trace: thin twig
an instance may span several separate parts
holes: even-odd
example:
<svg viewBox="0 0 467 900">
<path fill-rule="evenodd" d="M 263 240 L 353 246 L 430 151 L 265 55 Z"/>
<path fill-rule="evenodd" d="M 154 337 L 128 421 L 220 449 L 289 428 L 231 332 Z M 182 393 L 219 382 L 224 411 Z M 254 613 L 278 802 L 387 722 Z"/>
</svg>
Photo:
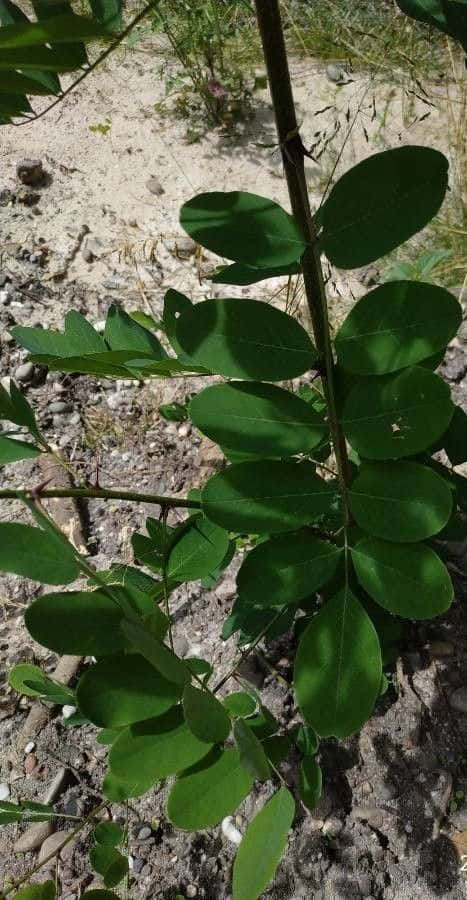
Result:
<svg viewBox="0 0 467 900">
<path fill-rule="evenodd" d="M 25 495 L 31 498 L 38 497 L 42 499 L 59 498 L 74 498 L 110 500 L 118 500 L 159 505 L 165 509 L 184 508 L 200 509 L 201 505 L 200 501 L 135 492 L 133 491 L 124 491 L 90 487 L 82 488 L 57 488 L 43 489 L 39 488 L 35 490 L 13 489 L 0 489 L 0 499 L 23 499 Z"/>
<path fill-rule="evenodd" d="M 63 848 L 69 844 L 77 835 L 101 810 L 107 806 L 108 801 L 104 801 L 93 809 L 67 837 L 59 846 L 24 875 L 0 893 L 0 900 L 4 900 L 8 895 L 15 891 L 31 877 L 49 862 L 59 855 Z"/>
</svg>

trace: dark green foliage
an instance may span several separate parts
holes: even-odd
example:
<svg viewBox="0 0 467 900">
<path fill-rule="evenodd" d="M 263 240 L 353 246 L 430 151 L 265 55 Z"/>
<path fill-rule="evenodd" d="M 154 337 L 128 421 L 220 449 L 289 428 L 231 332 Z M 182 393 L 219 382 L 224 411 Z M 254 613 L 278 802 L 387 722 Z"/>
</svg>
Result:
<svg viewBox="0 0 467 900">
<path fill-rule="evenodd" d="M 218 192 L 201 194 L 183 205 L 180 215 L 180 224 L 195 241 L 213 252 L 236 262 L 258 268 L 286 266 L 299 260 L 305 249 L 306 244 L 294 219 L 277 204 L 267 198 L 244 192 L 235 191 L 227 193 Z"/>
<path fill-rule="evenodd" d="M 242 841 L 235 861 L 233 875 L 233 888 L 235 900 L 257 900 L 274 875 L 276 869 L 287 841 L 288 833 L 294 817 L 295 805 L 292 795 L 285 787 L 281 787 L 250 824 Z"/>
<path fill-rule="evenodd" d="M 355 269 L 391 251 L 427 225 L 440 208 L 448 186 L 447 159 L 434 149 L 404 146 L 369 157 L 338 179 L 316 215 L 317 236 L 274 202 L 245 192 L 201 194 L 183 205 L 180 223 L 197 243 L 233 262 L 216 272 L 215 283 L 251 285 L 273 277 L 300 276 L 302 267 L 316 328 L 317 350 L 304 326 L 279 306 L 281 299 L 207 299 L 196 304 L 173 289 L 166 292 L 162 321 L 111 306 L 102 336 L 75 310 L 67 314 L 64 332 L 17 326 L 12 333 L 37 362 L 53 369 L 132 379 L 188 374 L 217 377 L 202 392 L 161 408 L 161 414 L 177 422 L 188 415 L 201 432 L 219 445 L 228 464 L 186 499 L 145 497 L 160 504 L 160 518 L 147 517 L 146 532 L 131 536 L 136 565 L 116 564 L 99 573 L 76 551 L 42 510 L 40 492 L 2 491 L 4 497 L 22 499 L 40 528 L 13 522 L 0 523 L 0 569 L 53 585 L 69 584 L 85 574 L 89 590 L 42 594 L 25 611 L 30 636 L 53 652 L 95 657 L 73 689 L 56 682 L 35 665 L 21 663 L 9 673 L 9 684 L 21 693 L 49 703 L 79 705 L 69 724 L 101 727 L 96 741 L 109 748 L 109 767 L 101 790 L 107 801 L 124 804 L 171 779 L 167 816 L 176 827 L 192 830 L 214 827 L 238 808 L 258 780 L 282 784 L 246 829 L 234 864 L 232 900 L 258 900 L 276 871 L 296 810 L 283 760 L 299 760 L 298 791 L 303 806 L 313 810 L 321 796 L 320 738 L 347 738 L 361 728 L 389 684 L 382 668 L 395 662 L 407 620 L 426 620 L 446 612 L 454 597 L 449 571 L 431 545 L 466 537 L 467 479 L 432 457 L 444 449 L 453 467 L 467 462 L 467 415 L 452 401 L 447 383 L 434 372 L 461 323 L 462 309 L 454 297 L 431 282 L 391 280 L 359 299 L 331 342 L 316 244 L 334 266 Z M 74 15 L 65 0 L 53 5 L 35 0 L 33 23 L 9 0 L 0 0 L 0 114 L 2 121 L 31 109 L 26 95 L 60 92 L 56 73 L 86 63 L 85 41 L 120 23 L 119 0 L 90 0 L 94 19 Z M 227 607 L 221 638 L 235 637 L 242 651 L 217 681 L 214 660 L 178 657 L 172 629 L 171 594 L 184 583 L 199 580 L 210 591 L 238 551 L 236 593 Z M 244 686 L 241 664 L 264 638 L 263 663 L 268 667 L 268 642 L 289 630 L 298 642 L 292 683 L 303 721 L 286 731 L 252 687 L 232 692 L 232 685 Z M 13 384 L 10 393 L 0 387 L 0 418 L 16 428 L 0 434 L 0 466 L 33 457 L 49 448 L 22 393 Z M 127 835 L 115 821 L 93 822 L 90 860 L 108 888 L 128 876 L 128 858 L 120 849 Z M 464 0 L 398 0 L 416 18 L 466 42 Z M 41 803 L 0 802 L 0 825 L 50 820 L 57 812 Z M 50 882 L 21 890 L 19 900 L 55 900 L 55 886 Z M 85 892 L 91 900 L 116 900 L 108 889 Z M 171 346 L 170 357 L 155 333 L 161 330 Z M 182 522 L 174 507 L 185 505 L 191 511 Z M 292 189 L 293 209 L 301 209 Z"/>
<path fill-rule="evenodd" d="M 340 268 L 351 269 L 365 265 L 390 252 L 424 227 L 438 211 L 444 198 L 448 183 L 448 160 L 440 152 L 426 147 L 406 146 L 373 155 L 346 172 L 332 189 L 319 214 L 318 223 L 322 228 L 321 246 L 331 262 Z"/>
<path fill-rule="evenodd" d="M 215 826 L 227 815 L 233 813 L 250 791 L 253 784 L 253 779 L 241 764 L 240 755 L 237 750 L 229 748 L 222 750 L 216 747 L 204 759 L 181 774 L 177 779 L 171 791 L 168 802 L 168 815 L 174 825 L 187 830 L 194 830 Z"/>
<path fill-rule="evenodd" d="M 273 385 L 258 383 L 232 382 L 228 384 L 210 386 L 192 399 L 190 406 L 190 417 L 195 425 L 210 438 L 224 448 L 265 456 L 287 457 L 299 453 L 310 453 L 328 434 L 328 428 L 322 417 L 314 411 L 313 407 L 298 396 Z"/>
<path fill-rule="evenodd" d="M 316 360 L 316 351 L 303 327 L 294 319 L 274 307 L 259 301 L 247 300 L 224 299 L 203 301 L 183 311 L 177 321 L 176 332 L 177 341 L 186 355 L 192 360 L 194 365 L 208 368 L 212 372 L 230 377 L 257 380 L 279 381 L 299 375 L 311 367 Z"/>
</svg>

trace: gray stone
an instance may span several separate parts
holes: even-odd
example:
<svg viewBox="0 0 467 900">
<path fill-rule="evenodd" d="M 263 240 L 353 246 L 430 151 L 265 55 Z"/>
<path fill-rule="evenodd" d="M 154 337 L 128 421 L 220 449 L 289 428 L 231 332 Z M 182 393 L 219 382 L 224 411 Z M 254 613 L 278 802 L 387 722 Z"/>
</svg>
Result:
<svg viewBox="0 0 467 900">
<path fill-rule="evenodd" d="M 53 803 L 65 789 L 73 778 L 74 777 L 69 769 L 61 767 L 54 778 L 43 799 L 44 804 L 48 805 Z"/>
<path fill-rule="evenodd" d="M 94 260 L 94 255 L 92 251 L 87 247 L 83 247 L 81 253 L 82 257 L 86 263 L 91 264 Z"/>
<path fill-rule="evenodd" d="M 136 875 L 140 874 L 142 870 L 145 863 L 144 859 L 139 858 L 135 858 L 133 861 L 132 869 L 131 867 L 132 874 Z"/>
<path fill-rule="evenodd" d="M 340 66 L 333 63 L 329 63 L 326 68 L 326 73 L 328 80 L 334 83 L 339 84 L 344 80 L 345 76 L 345 72 Z"/>
<path fill-rule="evenodd" d="M 187 258 L 195 254 L 197 246 L 195 242 L 190 237 L 178 237 L 176 238 L 169 238 L 164 241 L 166 249 L 173 255 L 178 258 Z"/>
<path fill-rule="evenodd" d="M 189 644 L 185 636 L 181 635 L 174 638 L 174 650 L 178 657 L 186 657 L 189 649 Z"/>
<path fill-rule="evenodd" d="M 10 789 L 9 785 L 5 782 L 1 783 L 0 784 L 0 801 L 4 801 L 8 799 L 10 795 Z"/>
<path fill-rule="evenodd" d="M 198 892 L 196 886 L 192 884 L 188 884 L 190 885 L 187 885 L 185 893 L 186 893 L 187 898 L 194 898 L 197 896 Z"/>
<path fill-rule="evenodd" d="M 19 179 L 23 184 L 30 186 L 35 186 L 42 182 L 44 175 L 42 161 L 37 159 L 24 159 L 17 163 L 16 171 Z"/>
<path fill-rule="evenodd" d="M 22 834 L 17 840 L 14 845 L 15 852 L 28 852 L 36 849 L 41 846 L 52 832 L 53 828 L 51 822 L 38 822 L 40 823 L 35 823 Z"/>
<path fill-rule="evenodd" d="M 144 841 L 151 837 L 152 831 L 150 827 L 148 826 L 143 826 L 139 831 L 137 835 L 138 840 Z"/>
<path fill-rule="evenodd" d="M 64 401 L 54 401 L 48 405 L 48 411 L 53 414 L 61 414 L 68 413 L 72 411 L 72 405 Z"/>
<path fill-rule="evenodd" d="M 71 832 L 59 831 L 50 835 L 44 841 L 41 847 L 38 858 L 38 862 L 43 862 L 51 854 L 57 852 Z M 68 859 L 72 856 L 74 848 L 72 841 L 63 848 L 63 850 L 58 854 L 61 859 Z"/>
<path fill-rule="evenodd" d="M 371 827 L 380 828 L 383 823 L 383 812 L 378 807 L 372 806 L 365 807 L 361 806 L 357 806 L 352 810 L 351 815 L 352 818 L 362 821 L 366 821 Z"/>
<path fill-rule="evenodd" d="M 467 713 L 467 686 L 463 686 L 454 691 L 450 698 L 450 704 L 453 709 L 460 712 Z"/>
<path fill-rule="evenodd" d="M 27 362 L 17 367 L 14 373 L 14 377 L 21 382 L 27 382 L 31 380 L 34 374 L 34 366 L 31 362 Z"/>
<path fill-rule="evenodd" d="M 149 191 L 153 194 L 160 196 L 165 193 L 164 188 L 155 176 L 151 176 L 146 182 L 146 186 Z"/>
</svg>

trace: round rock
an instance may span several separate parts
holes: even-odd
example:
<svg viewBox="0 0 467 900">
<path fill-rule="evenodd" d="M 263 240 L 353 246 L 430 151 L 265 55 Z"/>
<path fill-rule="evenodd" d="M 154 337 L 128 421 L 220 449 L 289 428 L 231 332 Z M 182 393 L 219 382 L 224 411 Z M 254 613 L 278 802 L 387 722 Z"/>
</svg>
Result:
<svg viewBox="0 0 467 900">
<path fill-rule="evenodd" d="M 50 835 L 43 843 L 39 852 L 38 862 L 42 862 L 52 853 L 58 851 L 60 847 L 71 832 L 63 831 L 59 831 Z M 63 849 L 59 854 L 61 859 L 66 859 L 72 856 L 74 848 L 72 841 L 63 848 Z"/>
<path fill-rule="evenodd" d="M 5 781 L 4 783 L 0 783 L 0 801 L 4 801 L 8 799 L 10 795 L 10 790 L 9 786 Z"/>
<path fill-rule="evenodd" d="M 31 362 L 26 362 L 15 369 L 14 375 L 15 379 L 21 382 L 27 382 L 31 380 L 34 374 L 34 366 Z"/>
<path fill-rule="evenodd" d="M 54 401 L 48 405 L 48 409 L 50 413 L 55 414 L 61 414 L 68 413 L 72 411 L 72 405 L 64 401 Z"/>
</svg>

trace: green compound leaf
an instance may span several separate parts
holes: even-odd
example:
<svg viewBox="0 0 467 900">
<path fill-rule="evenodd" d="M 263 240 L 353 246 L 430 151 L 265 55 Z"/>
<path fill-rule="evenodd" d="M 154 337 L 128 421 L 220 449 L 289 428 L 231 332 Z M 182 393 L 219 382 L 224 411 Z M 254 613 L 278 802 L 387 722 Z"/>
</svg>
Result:
<svg viewBox="0 0 467 900">
<path fill-rule="evenodd" d="M 269 779 L 271 775 L 270 767 L 265 752 L 261 743 L 258 738 L 243 718 L 237 718 L 234 723 L 233 731 L 236 743 L 239 750 L 241 763 L 244 768 L 252 778 L 264 781 Z"/>
<path fill-rule="evenodd" d="M 110 597 L 98 591 L 92 592 L 76 592 L 56 593 L 42 596 L 32 603 L 25 613 L 25 624 L 32 637 L 45 647 L 61 654 L 100 656 L 118 653 L 129 647 L 128 642 L 120 628 L 123 613 Z"/>
<path fill-rule="evenodd" d="M 4 49 L 54 43 L 70 43 L 76 40 L 90 40 L 102 37 L 108 37 L 108 30 L 89 18 L 73 15 L 56 15 L 49 19 L 38 22 L 31 22 L 6 26 L 0 30 L 0 48 Z"/>
<path fill-rule="evenodd" d="M 153 666 L 157 669 L 164 678 L 181 686 L 190 679 L 190 674 L 187 668 L 177 656 L 156 635 L 151 633 L 146 624 L 134 620 L 122 619 L 121 624 L 122 632 L 135 649 Z"/>
<path fill-rule="evenodd" d="M 307 597 L 332 578 L 335 573 L 342 551 L 339 547 L 314 537 L 309 530 L 303 529 L 296 533 L 274 538 L 258 545 L 246 557 L 237 575 L 237 589 L 242 598 L 256 604 L 263 602 L 269 606 L 296 603 Z"/>
<path fill-rule="evenodd" d="M 110 821 L 106 822 L 100 822 L 94 829 L 92 833 L 94 838 L 98 843 L 114 847 L 121 843 L 124 837 L 124 832 L 120 825 L 117 822 Z"/>
<path fill-rule="evenodd" d="M 413 462 L 396 462 L 364 463 L 348 494 L 351 513 L 359 526 L 373 536 L 396 542 L 414 542 L 423 540 L 439 532 L 449 520 L 452 510 L 452 492 L 446 481 L 429 467 Z"/>
<path fill-rule="evenodd" d="M 210 744 L 223 742 L 227 737 L 231 728 L 230 718 L 224 707 L 210 692 L 199 689 L 187 684 L 183 692 L 183 708 L 186 722 L 191 732 L 200 740 Z"/>
<path fill-rule="evenodd" d="M 251 193 L 235 191 L 204 193 L 196 196 L 182 206 L 179 222 L 192 239 L 214 253 L 236 262 L 257 267 L 280 267 L 299 260 L 306 248 L 305 240 L 292 216 L 276 203 L 266 198 Z"/>
<path fill-rule="evenodd" d="M 299 771 L 299 790 L 300 798 L 305 806 L 310 810 L 314 809 L 319 802 L 322 792 L 322 771 L 320 766 L 314 756 L 307 756 L 301 761 Z"/>
<path fill-rule="evenodd" d="M 12 381 L 10 384 L 10 395 L 0 384 L 0 419 L 5 419 L 19 425 L 26 426 L 34 436 L 39 437 L 36 421 L 33 411 L 23 394 Z"/>
<path fill-rule="evenodd" d="M 80 710 L 96 725 L 107 728 L 118 728 L 165 713 L 181 698 L 181 687 L 165 679 L 141 656 L 134 654 L 109 657 L 90 667 L 80 678 L 77 688 L 77 699 Z"/>
<path fill-rule="evenodd" d="M 14 894 L 13 900 L 55 900 L 56 896 L 56 888 L 54 882 L 49 880 L 40 884 L 32 884 Z"/>
<path fill-rule="evenodd" d="M 150 354 L 155 360 L 167 358 L 166 354 L 157 338 L 150 331 L 139 324 L 120 307 L 112 305 L 109 309 L 105 326 L 104 335 L 105 340 L 112 351 L 125 350 L 133 350 L 137 353 Z"/>
<path fill-rule="evenodd" d="M 311 522 L 330 509 L 335 495 L 335 488 L 317 475 L 313 465 L 308 462 L 296 463 L 265 460 L 256 462 L 246 462 L 233 465 L 211 478 L 204 486 L 201 496 L 203 510 L 208 518 L 227 529 L 247 533 L 259 533 L 291 531 Z"/>
<path fill-rule="evenodd" d="M 71 357 L 105 353 L 108 349 L 104 340 L 87 320 L 77 310 L 71 310 L 66 314 L 64 332 L 55 331 L 50 329 L 43 329 L 39 327 L 29 327 L 17 326 L 11 330 L 13 335 L 31 354 L 47 355 L 59 357 Z"/>
<path fill-rule="evenodd" d="M 354 306 L 336 335 L 335 341 L 338 363 L 345 369 L 353 373 L 363 375 L 383 375 L 417 363 L 433 355 L 446 346 L 456 333 L 462 320 L 462 309 L 457 300 L 446 290 L 435 285 L 412 281 L 393 281 L 376 288 L 365 296 Z"/>
<path fill-rule="evenodd" d="M 319 746 L 319 738 L 313 728 L 303 725 L 298 726 L 294 735 L 294 740 L 297 747 L 304 756 L 312 756 L 317 753 Z"/>
<path fill-rule="evenodd" d="M 196 365 L 206 367 L 212 372 L 230 377 L 254 380 L 278 381 L 295 377 L 312 368 L 317 358 L 317 353 L 306 331 L 294 318 L 266 303 L 254 300 L 224 299 L 203 301 L 183 311 L 177 321 L 176 332 L 177 339 L 182 349 Z"/>
<path fill-rule="evenodd" d="M 75 580 L 80 573 L 71 546 L 57 539 L 38 528 L 18 523 L 0 523 L 0 571 L 12 573 L 46 584 L 56 585 L 67 584 Z"/>
<path fill-rule="evenodd" d="M 96 737 L 96 742 L 102 745 L 111 745 L 116 739 L 119 735 L 122 729 L 118 728 L 114 729 L 103 729 L 99 731 Z"/>
<path fill-rule="evenodd" d="M 281 635 L 289 630 L 293 622 L 296 611 L 293 606 L 278 607 L 274 606 L 267 606 L 262 603 L 252 603 L 240 596 L 235 600 L 230 616 L 225 620 L 221 635 L 223 640 L 227 640 L 239 630 L 238 647 L 251 643 L 262 635 L 268 639 L 272 639 Z"/>
<path fill-rule="evenodd" d="M 299 453 L 308 453 L 328 436 L 329 429 L 322 416 L 316 413 L 312 406 L 296 395 L 273 385 L 255 382 L 249 383 L 234 382 L 229 384 L 218 384 L 207 388 L 192 399 L 189 410 L 191 421 L 207 436 L 218 444 L 231 450 L 268 456 L 287 457 Z"/>
<path fill-rule="evenodd" d="M 467 19 L 465 9 L 465 0 L 428 0 L 397 0 L 398 5 L 403 12 L 419 21 L 432 25 L 460 42 L 465 50 L 467 50 Z"/>
<path fill-rule="evenodd" d="M 89 855 L 91 864 L 94 870 L 98 873 L 103 876 L 105 887 L 114 887 L 122 881 L 129 871 L 128 859 L 121 854 L 115 847 L 103 844 L 96 844 L 90 851 Z"/>
<path fill-rule="evenodd" d="M 57 816 L 52 806 L 25 800 L 17 804 L 5 801 L 0 801 L 0 826 L 15 823 L 21 823 L 50 821 Z"/>
<path fill-rule="evenodd" d="M 244 265 L 240 263 L 234 263 L 234 264 L 224 267 L 211 279 L 213 283 L 244 286 L 254 284 L 270 278 L 289 276 L 299 274 L 301 271 L 300 267 L 296 262 L 285 266 L 273 266 L 266 268 L 260 268 Z"/>
<path fill-rule="evenodd" d="M 330 261 L 339 268 L 350 269 L 365 265 L 385 255 L 422 229 L 437 213 L 443 201 L 448 184 L 448 161 L 443 154 L 430 148 L 414 146 L 405 146 L 375 154 L 364 160 L 344 174 L 332 189 L 319 214 L 319 223 L 322 227 L 321 246 Z"/>
<path fill-rule="evenodd" d="M 240 717 L 247 717 L 252 715 L 255 711 L 257 706 L 256 702 L 250 694 L 242 691 L 238 691 L 230 694 L 223 698 L 224 705 L 233 716 Z"/>
<path fill-rule="evenodd" d="M 110 750 L 109 759 L 111 772 L 119 778 L 124 780 L 133 778 L 137 783 L 147 779 L 153 783 L 166 776 L 176 774 L 193 765 L 208 754 L 211 745 L 197 739 L 185 723 L 181 707 L 174 707 L 162 716 L 132 725 L 123 731 Z"/>
<path fill-rule="evenodd" d="M 467 415 L 461 407 L 455 406 L 454 413 L 449 426 L 443 438 L 443 445 L 447 455 L 452 465 L 455 466 L 467 461 Z"/>
<path fill-rule="evenodd" d="M 296 656 L 294 681 L 297 699 L 305 719 L 321 737 L 345 738 L 357 731 L 370 716 L 379 693 L 382 670 L 380 645 L 376 631 L 367 613 L 349 588 L 345 588 L 332 598 L 311 621 L 302 636 Z"/>
<path fill-rule="evenodd" d="M 27 696 L 37 696 L 55 703 L 74 705 L 75 698 L 72 690 L 59 682 L 55 681 L 45 674 L 39 667 L 29 664 L 18 664 L 9 672 L 8 683 L 14 690 Z"/>
<path fill-rule="evenodd" d="M 167 809 L 169 818 L 175 827 L 192 831 L 215 826 L 226 816 L 234 812 L 249 793 L 253 785 L 253 778 L 245 771 L 240 761 L 240 755 L 237 750 L 215 748 L 199 763 L 182 773 L 177 779 L 169 795 Z"/>
<path fill-rule="evenodd" d="M 422 544 L 411 545 L 395 544 L 367 537 L 359 541 L 352 550 L 352 558 L 357 577 L 364 590 L 379 604 L 393 614 L 412 619 L 428 619 L 440 615 L 450 607 L 453 597 L 453 586 L 447 569 L 433 550 Z"/>
<path fill-rule="evenodd" d="M 30 443 L 7 437 L 0 437 L 0 466 L 2 466 L 25 459 L 35 458 L 41 454 L 41 449 Z"/>
<path fill-rule="evenodd" d="M 202 516 L 196 516 L 181 535 L 172 548 L 169 554 L 167 566 L 167 574 L 170 579 L 186 582 L 199 579 L 207 576 L 222 563 L 229 546 L 229 536 L 227 531 Z"/>
<path fill-rule="evenodd" d="M 119 28 L 122 23 L 122 2 L 119 0 L 90 0 L 90 5 L 93 16 L 97 21 L 113 30 Z"/>
<path fill-rule="evenodd" d="M 111 772 L 107 772 L 103 782 L 102 789 L 103 795 L 113 802 L 120 803 L 124 802 L 128 799 L 142 796 L 146 794 L 154 784 L 154 780 L 152 777 L 140 778 L 131 776 L 118 778 Z"/>
<path fill-rule="evenodd" d="M 362 456 L 371 459 L 394 459 L 419 453 L 431 446 L 447 429 L 454 410 L 448 385 L 437 375 L 422 367 L 412 367 L 395 374 L 375 379 L 362 380 L 353 387 L 345 402 L 342 420 L 342 425 L 346 436 L 353 448 Z"/>
<path fill-rule="evenodd" d="M 283 786 L 263 808 L 250 824 L 241 843 L 235 860 L 233 872 L 233 900 L 257 900 L 272 879 L 287 843 L 288 833 L 293 821 L 295 810 L 295 803 L 291 793 Z"/>
</svg>

